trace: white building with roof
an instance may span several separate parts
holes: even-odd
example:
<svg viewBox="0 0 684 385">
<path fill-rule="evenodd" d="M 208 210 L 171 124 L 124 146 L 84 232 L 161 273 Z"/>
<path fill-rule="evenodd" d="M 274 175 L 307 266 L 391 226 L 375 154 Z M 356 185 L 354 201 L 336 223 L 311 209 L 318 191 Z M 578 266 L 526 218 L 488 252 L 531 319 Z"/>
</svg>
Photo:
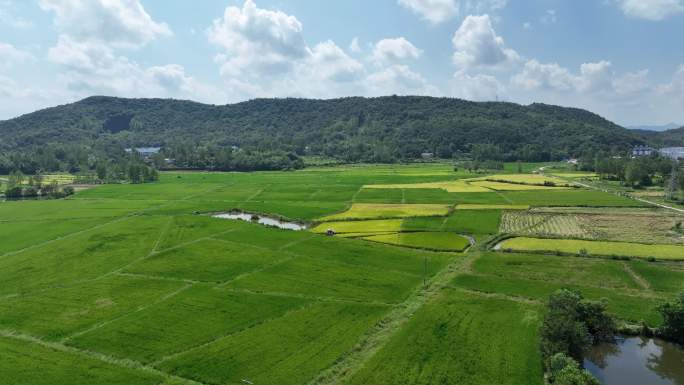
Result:
<svg viewBox="0 0 684 385">
<path fill-rule="evenodd" d="M 666 148 L 660 148 L 659 152 L 661 156 L 670 158 L 675 160 L 680 159 L 684 159 L 684 147 L 668 147 Z"/>
</svg>

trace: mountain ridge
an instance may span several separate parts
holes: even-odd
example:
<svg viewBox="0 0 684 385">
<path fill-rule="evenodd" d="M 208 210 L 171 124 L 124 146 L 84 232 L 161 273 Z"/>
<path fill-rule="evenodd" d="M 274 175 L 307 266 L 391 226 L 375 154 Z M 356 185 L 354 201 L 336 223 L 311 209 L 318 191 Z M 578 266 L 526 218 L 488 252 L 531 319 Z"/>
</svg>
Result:
<svg viewBox="0 0 684 385">
<path fill-rule="evenodd" d="M 508 157 L 536 160 L 577 156 L 583 152 L 625 150 L 636 144 L 654 144 L 668 140 L 680 140 L 678 131 L 671 137 L 633 132 L 587 110 L 537 103 L 523 105 L 507 102 L 476 102 L 459 99 L 416 96 L 351 97 L 331 99 L 263 98 L 225 105 L 206 104 L 188 100 L 152 98 L 137 99 L 102 96 L 92 96 L 76 102 L 48 108 L 0 122 L 1 148 L 13 150 L 49 145 L 81 144 L 87 146 L 116 143 L 126 146 L 158 145 L 169 146 L 178 143 L 284 150 L 361 160 L 380 152 L 388 152 L 399 158 L 414 158 L 427 151 L 445 158 L 457 153 L 470 151 L 475 144 L 494 144 Z"/>
</svg>

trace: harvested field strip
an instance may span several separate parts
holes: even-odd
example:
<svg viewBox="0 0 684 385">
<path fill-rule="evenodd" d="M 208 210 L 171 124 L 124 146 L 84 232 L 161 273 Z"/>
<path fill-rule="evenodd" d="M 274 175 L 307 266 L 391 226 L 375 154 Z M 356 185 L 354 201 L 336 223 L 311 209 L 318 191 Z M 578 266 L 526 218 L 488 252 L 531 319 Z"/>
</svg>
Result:
<svg viewBox="0 0 684 385">
<path fill-rule="evenodd" d="M 508 211 L 503 214 L 500 231 L 504 233 L 524 235 L 552 236 L 576 238 L 591 239 L 596 239 L 595 235 L 586 227 L 582 225 L 580 218 L 575 215 L 570 215 L 545 214 L 530 212 L 512 211 Z"/>
<path fill-rule="evenodd" d="M 596 241 L 591 241 L 560 239 L 551 239 L 519 237 L 506 240 L 501 243 L 501 249 L 510 249 L 516 251 L 543 252 L 557 252 L 575 254 L 580 254 L 584 250 L 588 255 L 609 256 L 620 256 L 644 258 L 652 258 L 668 260 L 684 260 L 684 246 L 653 244 L 645 244 L 622 242 Z"/>
</svg>

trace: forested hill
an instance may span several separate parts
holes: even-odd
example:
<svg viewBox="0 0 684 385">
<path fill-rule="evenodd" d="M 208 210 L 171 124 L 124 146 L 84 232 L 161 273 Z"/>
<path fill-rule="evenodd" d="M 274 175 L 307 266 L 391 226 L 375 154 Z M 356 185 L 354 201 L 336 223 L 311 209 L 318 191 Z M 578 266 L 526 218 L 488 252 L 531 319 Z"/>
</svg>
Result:
<svg viewBox="0 0 684 385">
<path fill-rule="evenodd" d="M 432 152 L 441 157 L 451 157 L 454 153 L 469 152 L 473 144 L 495 144 L 508 157 L 529 160 L 575 156 L 590 150 L 625 150 L 636 144 L 649 143 L 642 134 L 628 130 L 585 110 L 540 104 L 526 106 L 502 102 L 472 102 L 449 98 L 391 96 L 374 98 L 355 97 L 325 100 L 295 99 L 260 99 L 234 104 L 218 106 L 178 100 L 158 99 L 130 99 L 96 96 L 75 103 L 42 110 L 13 119 L 0 122 L 0 150 L 17 150 L 47 145 L 76 144 L 100 146 L 116 143 L 125 146 L 171 146 L 175 145 L 234 146 L 247 149 L 278 150 L 333 156 L 351 160 L 380 160 L 384 157 L 409 158 L 419 157 L 422 152 Z"/>
<path fill-rule="evenodd" d="M 641 135 L 650 143 L 657 147 L 680 146 L 684 146 L 684 127 L 668 130 L 659 132 L 636 130 L 635 131 Z"/>
</svg>

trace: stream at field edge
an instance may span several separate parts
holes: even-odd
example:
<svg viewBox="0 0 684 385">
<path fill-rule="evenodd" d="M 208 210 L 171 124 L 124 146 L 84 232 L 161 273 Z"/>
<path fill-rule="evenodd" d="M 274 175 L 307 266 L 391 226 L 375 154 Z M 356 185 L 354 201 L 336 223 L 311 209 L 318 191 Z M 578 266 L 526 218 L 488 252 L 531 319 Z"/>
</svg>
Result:
<svg viewBox="0 0 684 385">
<path fill-rule="evenodd" d="M 591 348 L 584 361 L 584 366 L 604 385 L 684 385 L 684 348 L 679 345 L 656 338 L 636 337 L 619 337 L 616 343 L 607 343 L 598 345 Z"/>
<path fill-rule="evenodd" d="M 253 214 L 242 212 L 230 212 L 226 213 L 214 214 L 213 217 L 223 219 L 248 221 L 249 222 L 258 223 L 265 226 L 273 226 L 282 229 L 298 231 L 305 230 L 306 226 L 299 223 L 286 221 L 275 218 L 262 215 Z"/>
</svg>

